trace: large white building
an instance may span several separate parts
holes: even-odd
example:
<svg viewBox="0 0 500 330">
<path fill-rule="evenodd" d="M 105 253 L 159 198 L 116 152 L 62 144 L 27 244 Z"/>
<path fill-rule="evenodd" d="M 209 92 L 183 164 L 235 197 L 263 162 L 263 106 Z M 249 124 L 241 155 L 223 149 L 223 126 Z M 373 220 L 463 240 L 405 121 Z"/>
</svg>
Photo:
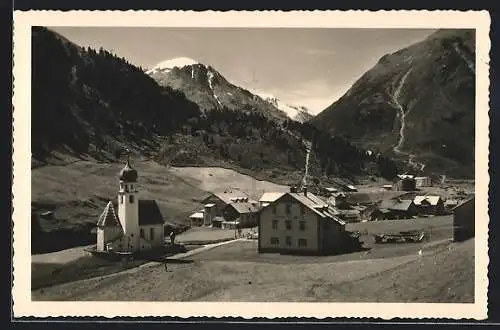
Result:
<svg viewBox="0 0 500 330">
<path fill-rule="evenodd" d="M 131 167 L 129 157 L 126 164 L 119 174 L 119 185 L 117 206 L 118 212 L 115 212 L 115 207 L 111 201 L 106 206 L 97 223 L 97 251 L 106 252 L 128 252 L 133 253 L 164 245 L 164 221 L 156 201 L 152 200 L 139 200 L 137 183 L 138 175 L 137 171 Z"/>
</svg>

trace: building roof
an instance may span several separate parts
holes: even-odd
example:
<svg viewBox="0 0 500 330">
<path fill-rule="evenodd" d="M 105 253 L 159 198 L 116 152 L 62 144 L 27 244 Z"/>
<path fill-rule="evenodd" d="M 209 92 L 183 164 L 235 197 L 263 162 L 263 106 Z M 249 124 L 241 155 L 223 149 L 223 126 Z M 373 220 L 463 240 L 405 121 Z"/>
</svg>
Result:
<svg viewBox="0 0 500 330">
<path fill-rule="evenodd" d="M 204 200 L 206 200 L 211 197 L 214 196 L 218 198 L 227 204 L 232 203 L 234 198 L 249 198 L 245 193 L 238 190 L 230 190 L 232 191 L 215 192 L 211 195 Z"/>
<path fill-rule="evenodd" d="M 116 214 L 115 210 L 111 201 L 109 201 L 105 208 L 103 212 L 100 216 L 98 221 L 97 224 L 98 227 L 120 227 L 121 229 L 121 225 L 119 220 Z"/>
<path fill-rule="evenodd" d="M 259 200 L 261 202 L 273 202 L 285 194 L 284 192 L 265 192 L 261 197 Z"/>
<path fill-rule="evenodd" d="M 441 197 L 439 196 L 434 196 L 427 195 L 423 196 L 416 196 L 414 199 L 415 206 L 416 205 L 421 205 L 424 201 L 424 203 L 426 202 L 433 206 L 436 206 L 439 202 L 441 199 Z"/>
<path fill-rule="evenodd" d="M 158 205 L 155 200 L 139 200 L 139 226 L 150 225 L 164 224 L 164 220 Z"/>
<path fill-rule="evenodd" d="M 380 209 L 384 209 L 394 211 L 408 211 L 413 202 L 412 200 L 402 200 L 392 199 L 390 200 L 386 200 L 382 201 L 380 205 Z"/>
<path fill-rule="evenodd" d="M 475 198 L 475 196 L 472 197 L 464 201 L 458 205 L 456 206 L 452 209 L 453 211 L 471 202 L 474 202 Z"/>
<path fill-rule="evenodd" d="M 338 218 L 334 212 L 328 204 L 320 198 L 309 192 L 308 192 L 306 197 L 304 193 L 293 193 L 289 192 L 282 195 L 277 201 L 285 196 L 289 196 L 291 197 L 315 213 L 323 218 L 329 218 L 341 225 L 345 225 L 345 222 Z"/>
<path fill-rule="evenodd" d="M 405 174 L 401 174 L 397 175 L 398 178 L 403 179 L 413 179 L 414 177 L 413 175 Z"/>
<path fill-rule="evenodd" d="M 258 212 L 259 210 L 258 206 L 252 203 L 248 202 L 235 202 L 237 203 L 232 203 L 227 206 L 227 207 L 231 207 L 236 210 L 239 214 L 243 214 L 254 213 Z"/>
<path fill-rule="evenodd" d="M 201 212 L 196 212 L 189 216 L 189 218 L 196 219 L 204 218 L 204 212 L 203 212 L 199 211 Z"/>
<path fill-rule="evenodd" d="M 215 204 L 214 203 L 210 203 L 203 206 L 205 206 L 205 207 L 209 208 L 215 206 Z"/>
</svg>

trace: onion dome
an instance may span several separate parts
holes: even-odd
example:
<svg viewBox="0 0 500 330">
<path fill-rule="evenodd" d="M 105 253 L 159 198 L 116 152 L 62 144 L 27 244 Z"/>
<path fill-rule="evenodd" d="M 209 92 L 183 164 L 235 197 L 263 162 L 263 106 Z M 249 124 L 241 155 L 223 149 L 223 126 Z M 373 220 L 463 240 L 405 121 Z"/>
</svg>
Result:
<svg viewBox="0 0 500 330">
<path fill-rule="evenodd" d="M 129 156 L 127 156 L 127 162 L 124 167 L 120 172 L 119 174 L 119 178 L 121 181 L 130 182 L 136 182 L 138 175 L 137 171 L 131 167 L 130 163 Z"/>
</svg>

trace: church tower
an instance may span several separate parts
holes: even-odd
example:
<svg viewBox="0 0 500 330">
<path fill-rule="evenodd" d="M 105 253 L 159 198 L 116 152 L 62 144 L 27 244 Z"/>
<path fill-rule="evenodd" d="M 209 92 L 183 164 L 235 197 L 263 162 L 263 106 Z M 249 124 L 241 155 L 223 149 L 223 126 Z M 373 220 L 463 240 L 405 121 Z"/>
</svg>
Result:
<svg viewBox="0 0 500 330">
<path fill-rule="evenodd" d="M 138 174 L 136 170 L 131 167 L 130 162 L 130 156 L 128 152 L 127 157 L 127 161 L 124 167 L 119 174 L 118 210 L 118 217 L 124 232 L 124 250 L 133 252 L 139 249 L 140 234 L 139 233 L 139 205 L 137 185 Z"/>
</svg>

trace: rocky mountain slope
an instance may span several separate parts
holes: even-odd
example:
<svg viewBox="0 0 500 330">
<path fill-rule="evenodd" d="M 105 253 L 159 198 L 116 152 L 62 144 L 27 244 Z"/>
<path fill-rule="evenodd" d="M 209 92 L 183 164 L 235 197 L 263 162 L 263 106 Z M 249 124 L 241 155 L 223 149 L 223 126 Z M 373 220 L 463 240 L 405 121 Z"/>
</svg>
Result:
<svg viewBox="0 0 500 330">
<path fill-rule="evenodd" d="M 392 154 L 409 168 L 418 171 L 468 177 L 474 176 L 475 98 L 475 35 L 473 30 L 439 30 L 421 42 L 382 57 L 375 66 L 356 81 L 346 94 L 314 118 L 311 122 L 321 128 L 349 139 L 359 146 Z"/>
<path fill-rule="evenodd" d="M 314 116 L 310 111 L 310 110 L 303 106 L 288 103 L 283 101 L 277 97 L 273 95 L 267 93 L 263 93 L 258 91 L 252 91 L 252 93 L 259 96 L 280 110 L 284 111 L 288 116 L 291 119 L 299 122 L 304 123 L 313 118 Z"/>
<path fill-rule="evenodd" d="M 182 57 L 161 62 L 146 72 L 149 75 L 161 86 L 167 86 L 176 90 L 182 91 L 188 99 L 196 103 L 202 111 L 218 109 L 227 109 L 235 111 L 250 112 L 256 112 L 270 119 L 284 120 L 288 118 L 286 113 L 271 102 L 269 102 L 245 89 L 231 83 L 216 70 L 212 67 L 198 62 L 192 59 Z"/>
</svg>

